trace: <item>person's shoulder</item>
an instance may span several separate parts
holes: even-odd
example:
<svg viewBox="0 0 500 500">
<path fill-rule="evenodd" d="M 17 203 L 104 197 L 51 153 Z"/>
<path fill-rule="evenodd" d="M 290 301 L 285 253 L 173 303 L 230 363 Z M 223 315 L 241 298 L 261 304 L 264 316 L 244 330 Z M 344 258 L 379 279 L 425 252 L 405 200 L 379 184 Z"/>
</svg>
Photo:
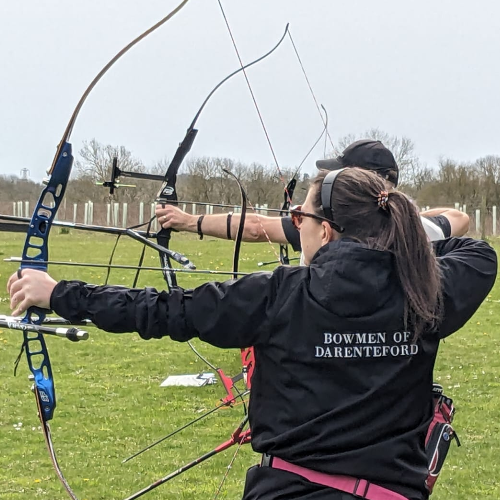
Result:
<svg viewBox="0 0 500 500">
<path fill-rule="evenodd" d="M 310 267 L 302 265 L 279 265 L 272 273 L 273 275 L 275 286 L 282 288 L 284 286 L 288 293 L 303 280 L 307 280 L 310 274 Z"/>
</svg>

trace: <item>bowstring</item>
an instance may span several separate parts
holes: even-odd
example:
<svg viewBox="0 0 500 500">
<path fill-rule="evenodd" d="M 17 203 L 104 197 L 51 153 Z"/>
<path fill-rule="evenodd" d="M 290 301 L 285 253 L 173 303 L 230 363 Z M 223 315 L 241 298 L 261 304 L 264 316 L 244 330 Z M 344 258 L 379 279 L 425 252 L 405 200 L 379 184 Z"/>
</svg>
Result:
<svg viewBox="0 0 500 500">
<path fill-rule="evenodd" d="M 238 48 L 222 4 L 221 0 L 217 0 L 234 49 L 247 85 L 249 91 L 260 122 L 264 132 L 270 151 L 279 174 L 279 179 L 284 186 L 286 195 L 291 204 L 291 198 L 288 191 L 286 183 L 270 138 L 270 135 L 266 126 L 251 85 Z M 260 226 L 267 240 L 271 246 L 275 255 L 279 261 L 279 256 L 264 226 L 263 225 L 258 213 L 251 202 L 247 197 L 248 204 L 256 216 Z"/>
<path fill-rule="evenodd" d="M 290 206 L 292 201 L 282 170 L 280 166 L 265 123 L 248 76 L 243 63 L 236 41 L 225 12 L 221 0 L 217 0 L 234 49 L 240 65 L 249 91 L 260 122 L 262 127 L 277 170 L 279 175 L 279 179 L 283 185 L 284 190 Z M 314 101 L 324 127 L 320 137 L 306 155 L 294 173 L 292 178 L 298 175 L 301 167 L 318 143 L 324 133 L 325 135 L 325 152 L 326 150 L 326 136 L 328 136 L 333 149 L 335 149 L 330 135 L 328 129 L 328 116 L 324 107 L 319 104 L 297 49 L 290 32 L 288 24 L 286 30 L 309 89 Z M 279 261 L 281 260 L 267 232 L 264 227 L 257 211 L 249 199 L 248 203 L 254 213 L 267 240 L 273 249 L 273 251 Z M 321 109 L 322 107 L 326 117 L 323 116 Z"/>
<path fill-rule="evenodd" d="M 288 30 L 288 35 L 302 71 L 308 87 L 314 101 L 316 107 L 321 118 L 326 131 L 325 140 L 325 152 L 326 150 L 326 142 L 327 136 L 329 140 L 333 150 L 335 150 L 335 146 L 328 130 L 328 117 L 323 117 L 320 107 L 320 105 L 316 97 L 301 58 L 299 54 L 295 43 L 291 34 L 290 30 Z M 321 105 L 325 112 L 326 114 L 326 109 Z"/>
</svg>

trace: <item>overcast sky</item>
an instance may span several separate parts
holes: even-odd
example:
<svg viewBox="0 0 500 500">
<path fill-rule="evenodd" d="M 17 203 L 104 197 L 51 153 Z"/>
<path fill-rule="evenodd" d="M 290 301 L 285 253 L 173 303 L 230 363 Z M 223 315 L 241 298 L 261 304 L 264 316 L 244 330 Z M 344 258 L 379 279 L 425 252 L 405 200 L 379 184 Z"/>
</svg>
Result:
<svg viewBox="0 0 500 500">
<path fill-rule="evenodd" d="M 222 0 L 243 59 L 247 62 L 263 54 L 276 44 L 288 22 L 318 101 L 328 109 L 330 134 L 335 140 L 350 133 L 357 134 L 374 127 L 394 135 L 405 135 L 414 141 L 418 156 L 430 166 L 436 165 L 440 155 L 466 161 L 490 154 L 500 155 L 500 0 L 418 0 Z M 40 180 L 49 165 L 68 121 L 83 91 L 106 62 L 135 36 L 165 16 L 180 0 L 25 0 L 0 3 L 0 174 L 18 174 L 22 168 L 29 168 L 31 179 Z M 104 144 L 123 145 L 148 165 L 171 156 L 205 96 L 218 81 L 239 66 L 216 0 L 191 0 L 180 13 L 122 58 L 105 76 L 90 95 L 77 120 L 71 139 L 76 154 L 84 141 L 94 138 Z M 282 168 L 297 165 L 320 133 L 323 126 L 288 39 L 273 55 L 247 72 Z M 226 156 L 246 162 L 274 163 L 243 77 L 239 75 L 222 87 L 209 103 L 198 123 L 199 133 L 190 155 Z M 303 169 L 313 173 L 315 160 L 323 156 L 323 147 L 318 147 Z"/>
</svg>

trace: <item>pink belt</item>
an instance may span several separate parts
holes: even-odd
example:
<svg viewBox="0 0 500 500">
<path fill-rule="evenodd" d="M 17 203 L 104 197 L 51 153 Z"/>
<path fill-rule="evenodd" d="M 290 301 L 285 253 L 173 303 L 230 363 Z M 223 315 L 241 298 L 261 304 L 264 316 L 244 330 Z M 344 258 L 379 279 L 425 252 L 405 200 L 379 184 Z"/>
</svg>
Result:
<svg viewBox="0 0 500 500">
<path fill-rule="evenodd" d="M 273 468 L 290 472 L 298 475 L 314 483 L 329 487 L 369 500 L 408 500 L 407 498 L 391 490 L 382 487 L 363 479 L 339 475 L 331 475 L 311 470 L 285 461 L 277 457 L 272 457 L 268 465 L 266 460 L 263 460 L 263 464 L 267 465 Z"/>
</svg>

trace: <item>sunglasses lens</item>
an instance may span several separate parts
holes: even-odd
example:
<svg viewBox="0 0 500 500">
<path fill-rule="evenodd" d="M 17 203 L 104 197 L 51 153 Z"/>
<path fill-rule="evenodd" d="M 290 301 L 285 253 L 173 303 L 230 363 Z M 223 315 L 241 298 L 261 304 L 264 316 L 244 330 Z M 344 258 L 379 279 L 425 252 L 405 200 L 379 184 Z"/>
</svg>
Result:
<svg viewBox="0 0 500 500">
<path fill-rule="evenodd" d="M 296 205 L 291 208 L 290 213 L 292 223 L 296 229 L 299 229 L 300 223 L 301 225 L 302 218 L 299 212 L 301 211 L 302 207 L 302 205 Z"/>
<path fill-rule="evenodd" d="M 292 223 L 296 229 L 299 229 L 299 227 L 302 221 L 301 219 L 302 219 L 301 215 L 295 212 L 291 212 L 291 215 Z"/>
</svg>

